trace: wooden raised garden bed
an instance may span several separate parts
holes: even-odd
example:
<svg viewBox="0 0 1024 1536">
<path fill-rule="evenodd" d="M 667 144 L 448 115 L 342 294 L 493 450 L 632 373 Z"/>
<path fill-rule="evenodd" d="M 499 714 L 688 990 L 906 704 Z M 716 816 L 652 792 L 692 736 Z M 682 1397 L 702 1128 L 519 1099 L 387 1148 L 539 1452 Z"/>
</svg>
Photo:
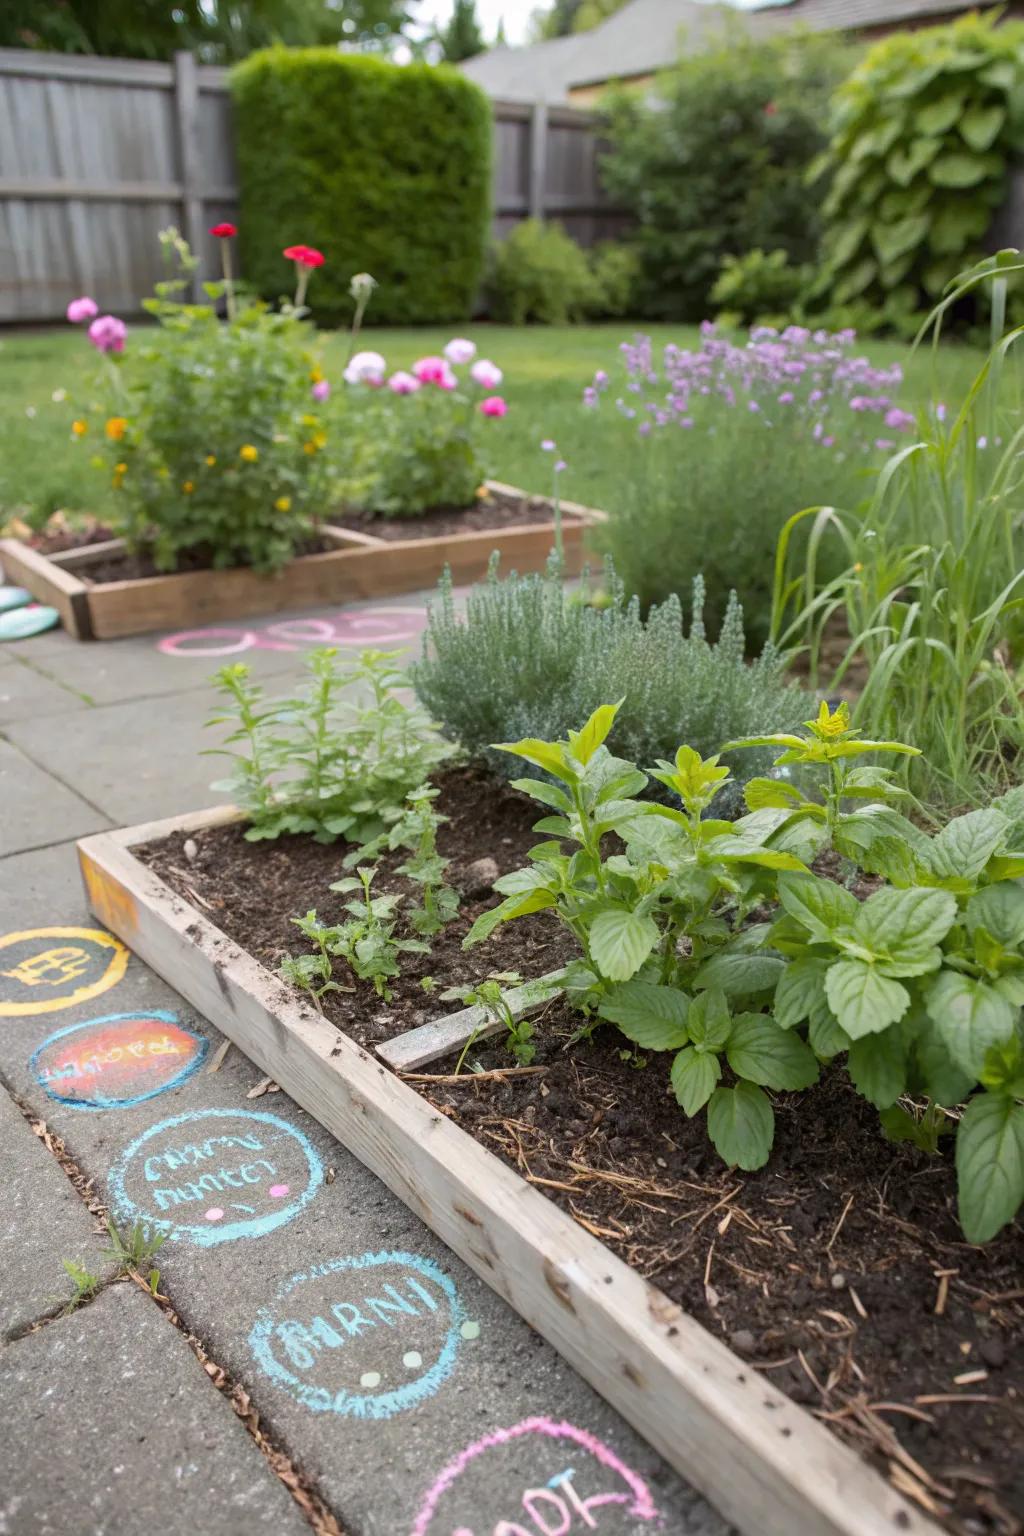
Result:
<svg viewBox="0 0 1024 1536">
<path fill-rule="evenodd" d="M 477 1019 L 441 1020 L 446 1005 L 433 1003 L 434 1022 L 411 1038 L 356 1042 L 211 921 L 219 906 L 185 896 L 202 867 L 204 839 L 211 842 L 211 868 L 234 833 L 238 813 L 222 808 L 86 838 L 78 846 L 88 900 L 96 915 L 374 1172 L 477 1273 L 557 1349 L 670 1463 L 750 1536 L 936 1536 L 937 1526 L 821 1422 L 771 1384 L 771 1374 L 740 1357 L 545 1194 L 530 1181 L 419 1091 L 413 1070 L 458 1045 Z M 155 871 L 196 857 L 180 891 Z M 323 876 L 337 876 L 337 849 L 321 849 Z M 368 1020 L 378 1012 L 372 993 L 359 1005 Z M 722 1230 L 724 1202 L 719 1202 L 708 1231 Z M 561 958 L 550 951 L 536 967 L 538 976 Z M 889 1466 L 900 1480 L 899 1446 Z M 825 1294 L 819 1304 L 834 1311 L 839 1302 Z M 446 965 L 437 952 L 424 965 Z M 387 1060 L 414 1076 L 402 1079 Z M 705 1274 L 703 1258 L 686 1258 Z"/>
<path fill-rule="evenodd" d="M 370 531 L 325 525 L 320 532 L 327 551 L 299 556 L 275 576 L 260 575 L 248 569 L 206 570 L 117 578 L 115 565 L 124 554 L 123 541 L 112 540 L 47 555 L 14 538 L 0 539 L 0 561 L 6 582 L 26 587 L 37 600 L 56 608 L 68 633 L 78 640 L 108 639 L 159 631 L 196 627 L 209 622 L 405 593 L 433 586 L 448 565 L 457 584 L 473 582 L 485 574 L 491 553 L 500 550 L 504 569 L 542 570 L 554 543 L 550 500 L 495 482 L 487 482 L 492 496 L 522 501 L 521 515 L 493 527 L 450 532 L 451 517 L 442 533 L 421 532 L 417 537 L 383 538 Z M 602 519 L 602 513 L 563 501 L 563 537 L 567 575 L 577 575 L 582 567 L 586 525 Z M 89 574 L 102 570 L 102 581 Z"/>
</svg>

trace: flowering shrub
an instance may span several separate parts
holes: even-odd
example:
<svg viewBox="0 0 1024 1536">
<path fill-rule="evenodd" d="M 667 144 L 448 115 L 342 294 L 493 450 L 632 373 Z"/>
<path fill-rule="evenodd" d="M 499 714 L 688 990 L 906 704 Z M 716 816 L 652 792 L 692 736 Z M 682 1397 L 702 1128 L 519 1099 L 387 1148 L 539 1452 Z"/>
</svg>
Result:
<svg viewBox="0 0 1024 1536">
<path fill-rule="evenodd" d="M 421 357 L 410 370 L 400 369 L 389 374 L 384 356 L 372 350 L 356 353 L 345 368 L 344 379 L 353 390 L 359 427 L 355 471 L 346 498 L 371 513 L 394 517 L 415 516 L 436 508 L 464 509 L 473 502 L 485 475 L 479 444 L 479 419 L 503 417 L 508 409 L 504 398 L 491 392 L 502 383 L 502 371 L 489 359 L 476 359 L 476 344 L 464 338 L 452 338 L 441 355 Z"/>
<path fill-rule="evenodd" d="M 181 269 L 146 305 L 161 327 L 126 349 L 126 327 L 117 317 L 98 315 L 93 301 L 83 297 L 69 305 L 69 320 L 88 324 L 88 339 L 104 355 L 106 410 L 93 435 L 101 452 L 93 462 L 108 473 L 116 493 L 113 523 L 133 551 L 148 553 L 159 570 L 172 570 L 183 564 L 222 567 L 241 564 L 268 571 L 282 566 L 313 533 L 326 506 L 329 488 L 322 380 L 314 359 L 302 342 L 299 303 L 272 314 L 263 304 L 242 302 L 231 278 L 230 246 L 234 225 L 215 226 L 224 258 L 225 281 L 207 286 L 212 303 L 194 306 L 178 299 L 194 260 L 175 230 L 160 236 L 168 255 Z M 89 419 L 78 418 L 71 429 L 80 439 L 89 431 Z M 229 318 L 223 324 L 213 305 L 223 297 Z M 296 261 L 307 279 L 313 264 Z"/>
<path fill-rule="evenodd" d="M 603 532 L 620 576 L 645 606 L 687 589 L 695 574 L 704 574 L 710 618 L 718 625 L 732 587 L 740 594 L 750 637 L 760 642 L 767 634 L 775 543 L 781 527 L 793 512 L 817 503 L 855 505 L 863 494 L 864 474 L 914 423 L 895 401 L 901 377 L 900 367 L 878 368 L 853 352 L 854 332 L 754 329 L 743 344 L 730 343 L 705 321 L 700 350 L 691 351 L 669 344 L 658 362 L 647 337 L 621 347 L 626 379 L 615 385 L 603 369 L 583 394 L 618 479 L 606 509 L 612 514 Z"/>
</svg>

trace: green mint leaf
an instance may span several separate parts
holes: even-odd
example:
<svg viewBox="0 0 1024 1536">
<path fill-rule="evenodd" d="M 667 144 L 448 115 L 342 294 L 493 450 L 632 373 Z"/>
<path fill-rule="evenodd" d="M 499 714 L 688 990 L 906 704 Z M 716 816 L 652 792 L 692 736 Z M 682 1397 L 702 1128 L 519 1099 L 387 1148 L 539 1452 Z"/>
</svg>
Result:
<svg viewBox="0 0 1024 1536">
<path fill-rule="evenodd" d="M 546 805 L 567 815 L 572 814 L 573 806 L 571 799 L 563 790 L 547 781 L 528 778 L 513 780 L 512 787 Z"/>
<path fill-rule="evenodd" d="M 537 890 L 524 895 L 511 895 L 495 907 L 480 914 L 463 940 L 462 949 L 468 949 L 487 939 L 501 923 L 555 906 L 555 899 L 550 891 Z"/>
<path fill-rule="evenodd" d="M 607 737 L 623 700 L 615 704 L 598 706 L 580 731 L 569 731 L 568 736 L 570 748 L 577 761 L 586 766 Z"/>
<path fill-rule="evenodd" d="M 939 1105 L 950 1107 L 964 1102 L 977 1081 L 977 1076 L 957 1062 L 950 1053 L 935 1021 L 927 1017 L 914 1042 L 914 1055 L 922 1091 Z"/>
<path fill-rule="evenodd" d="M 957 919 L 957 899 L 948 891 L 921 889 L 896 890 L 884 889 L 873 894 L 862 904 L 853 929 L 858 940 L 877 957 L 886 975 L 915 976 L 937 969 L 942 960 L 938 945 Z"/>
<path fill-rule="evenodd" d="M 729 1037 L 733 1022 L 724 992 L 719 988 L 712 988 L 696 996 L 690 1003 L 687 1024 L 689 1038 L 699 1051 L 714 1053 L 722 1049 Z"/>
<path fill-rule="evenodd" d="M 779 897 L 785 911 L 807 928 L 814 942 L 828 942 L 837 930 L 849 928 L 855 920 L 859 911 L 859 904 L 852 894 L 833 882 L 811 875 L 782 874 L 778 882 Z"/>
<path fill-rule="evenodd" d="M 773 1011 L 777 1024 L 783 1029 L 790 1029 L 809 1018 L 817 1001 L 824 997 L 824 984 L 829 962 L 820 958 L 806 956 L 791 961 L 779 977 L 773 1004 Z"/>
<path fill-rule="evenodd" d="M 868 1034 L 878 1034 L 902 1018 L 910 1003 L 910 995 L 899 982 L 881 974 L 875 966 L 858 959 L 846 959 L 833 964 L 828 971 L 825 984 L 828 1003 L 842 1029 L 854 1040 Z"/>
<path fill-rule="evenodd" d="M 973 1098 L 962 1116 L 957 1135 L 956 1159 L 960 1221 L 968 1243 L 985 1243 L 1013 1218 L 1024 1199 L 1024 1107 L 1006 1095 L 985 1093 Z"/>
<path fill-rule="evenodd" d="M 990 808 L 967 813 L 952 820 L 932 839 L 928 849 L 928 863 L 934 874 L 941 879 L 958 878 L 972 882 L 985 867 L 990 857 L 1004 844 L 1009 827 L 1006 817 L 997 809 Z"/>
<path fill-rule="evenodd" d="M 748 781 L 744 791 L 744 799 L 750 811 L 754 811 L 767 808 L 782 808 L 791 809 L 805 802 L 805 798 L 799 789 L 785 781 L 763 777 L 756 777 Z"/>
<path fill-rule="evenodd" d="M 830 1061 L 836 1056 L 849 1049 L 851 1042 L 828 1007 L 827 1000 L 823 998 L 821 1003 L 812 1014 L 808 1034 L 809 1043 L 819 1060 Z"/>
<path fill-rule="evenodd" d="M 735 1017 L 726 1048 L 727 1061 L 738 1077 L 777 1090 L 794 1090 L 810 1087 L 818 1078 L 818 1063 L 813 1052 L 798 1035 L 781 1029 L 770 1014 L 744 1013 Z"/>
<path fill-rule="evenodd" d="M 941 1039 L 954 1062 L 978 1079 L 984 1067 L 986 1055 L 991 1046 L 1003 1043 L 1014 1034 L 1018 1010 L 993 985 L 949 970 L 942 972 L 929 987 L 926 998 L 927 1011 L 937 1028 Z"/>
<path fill-rule="evenodd" d="M 652 1050 L 677 1050 L 688 1041 L 687 1021 L 690 1005 L 688 996 L 679 989 L 633 980 L 619 984 L 603 1000 L 599 1009 L 600 1017 L 616 1024 L 626 1037 L 642 1048 Z"/>
<path fill-rule="evenodd" d="M 516 743 L 494 743 L 493 748 L 522 758 L 565 782 L 574 783 L 577 777 L 576 771 L 567 763 L 564 749 L 559 743 L 548 743 L 534 738 L 526 738 Z"/>
<path fill-rule="evenodd" d="M 688 1118 L 692 1118 L 708 1101 L 716 1088 L 721 1076 L 721 1069 L 718 1059 L 714 1054 L 696 1051 L 692 1046 L 687 1046 L 675 1056 L 671 1072 L 671 1082 L 675 1096 Z"/>
<path fill-rule="evenodd" d="M 879 1110 L 890 1108 L 905 1091 L 907 1074 L 907 1046 L 901 1029 L 896 1025 L 879 1034 L 869 1035 L 851 1042 L 847 1063 L 849 1074 L 858 1092 Z"/>
<path fill-rule="evenodd" d="M 982 927 L 1006 949 L 1015 949 L 1024 944 L 1024 887 L 1013 883 L 1005 882 L 983 888 L 971 897 L 966 906 L 965 916 L 968 929 L 972 932 Z"/>
<path fill-rule="evenodd" d="M 590 926 L 589 941 L 591 958 L 607 980 L 618 981 L 630 980 L 658 942 L 660 936 L 658 928 L 651 918 L 625 909 L 607 909 L 598 913 Z"/>
<path fill-rule="evenodd" d="M 774 1135 L 774 1114 L 769 1100 L 760 1088 L 748 1082 L 741 1082 L 733 1087 L 720 1087 L 715 1090 L 708 1105 L 707 1118 L 709 1135 L 719 1154 L 727 1164 L 751 1171 L 764 1166 L 770 1153 Z"/>
<path fill-rule="evenodd" d="M 724 950 L 714 955 L 700 967 L 693 983 L 700 988 L 719 988 L 728 996 L 748 996 L 768 991 L 776 986 L 785 964 L 779 957 L 768 954 L 746 953 L 738 948 L 734 950 Z"/>
</svg>

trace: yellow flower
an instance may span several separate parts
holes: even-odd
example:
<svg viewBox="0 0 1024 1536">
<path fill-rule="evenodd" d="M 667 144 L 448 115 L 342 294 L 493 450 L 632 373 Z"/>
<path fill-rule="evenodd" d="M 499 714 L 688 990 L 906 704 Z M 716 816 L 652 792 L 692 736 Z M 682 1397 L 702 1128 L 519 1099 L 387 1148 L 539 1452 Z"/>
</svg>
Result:
<svg viewBox="0 0 1024 1536">
<path fill-rule="evenodd" d="M 84 436 L 88 430 L 88 426 L 86 422 L 77 418 L 72 423 L 71 429 L 73 434 L 79 438 Z"/>
<path fill-rule="evenodd" d="M 257 461 L 259 457 L 259 450 L 254 446 L 250 444 L 245 444 L 240 450 L 240 456 L 245 462 L 253 463 Z"/>
<path fill-rule="evenodd" d="M 308 455 L 313 455 L 318 451 L 316 442 L 313 440 L 307 440 L 303 445 L 303 451 Z"/>
<path fill-rule="evenodd" d="M 854 572 L 859 574 L 863 571 L 863 566 L 861 562 L 856 562 L 853 567 Z"/>
<path fill-rule="evenodd" d="M 312 383 L 317 383 L 322 382 L 324 378 L 324 374 L 319 366 L 314 365 L 310 372 L 309 378 Z"/>
<path fill-rule="evenodd" d="M 182 488 L 185 495 L 192 494 L 194 490 L 194 483 L 191 481 L 184 481 Z"/>
<path fill-rule="evenodd" d="M 208 454 L 205 459 L 205 463 L 211 467 L 217 463 L 216 456 L 212 454 Z"/>
<path fill-rule="evenodd" d="M 122 462 L 115 465 L 115 473 L 122 476 L 127 472 L 127 463 Z"/>
<path fill-rule="evenodd" d="M 287 513 L 290 509 L 292 504 L 290 496 L 282 495 L 275 501 L 274 505 L 276 510 L 282 513 Z"/>
<path fill-rule="evenodd" d="M 116 416 L 108 419 L 106 423 L 105 430 L 107 437 L 112 441 L 120 441 L 124 436 L 128 425 L 126 417 Z"/>
</svg>

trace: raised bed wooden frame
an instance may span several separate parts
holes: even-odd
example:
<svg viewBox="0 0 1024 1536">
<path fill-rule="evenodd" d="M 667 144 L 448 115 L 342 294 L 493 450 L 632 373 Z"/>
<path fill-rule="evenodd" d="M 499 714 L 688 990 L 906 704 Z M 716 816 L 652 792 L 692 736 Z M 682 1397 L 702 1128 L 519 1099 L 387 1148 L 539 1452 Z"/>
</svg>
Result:
<svg viewBox="0 0 1024 1536">
<path fill-rule="evenodd" d="M 322 535 L 337 548 L 318 554 L 298 557 L 273 577 L 242 568 L 177 573 L 93 585 L 87 579 L 89 566 L 123 549 L 123 541 L 115 540 L 47 556 L 16 538 L 0 539 L 0 561 L 6 582 L 26 587 L 36 599 L 57 609 L 67 632 L 78 640 L 109 639 L 158 631 L 187 629 L 221 621 L 326 604 L 401 594 L 433 586 L 447 564 L 457 585 L 483 577 L 493 550 L 500 551 L 504 567 L 522 572 L 542 570 L 552 549 L 554 524 L 548 520 L 492 529 L 409 540 L 389 540 L 325 524 Z M 603 512 L 562 501 L 566 575 L 576 576 L 583 566 L 585 527 L 604 518 Z M 522 497 L 528 494 L 499 482 L 488 481 L 490 490 Z"/>
<path fill-rule="evenodd" d="M 137 859 L 132 848 L 176 833 L 191 833 L 239 819 L 235 810 L 219 808 L 86 838 L 77 845 L 87 896 L 93 913 L 375 1173 L 479 1275 L 559 1351 L 669 1463 L 749 1536 L 940 1536 L 936 1526 L 806 1411 L 794 1404 L 669 1299 L 361 1047 L 345 1036 Z"/>
</svg>

